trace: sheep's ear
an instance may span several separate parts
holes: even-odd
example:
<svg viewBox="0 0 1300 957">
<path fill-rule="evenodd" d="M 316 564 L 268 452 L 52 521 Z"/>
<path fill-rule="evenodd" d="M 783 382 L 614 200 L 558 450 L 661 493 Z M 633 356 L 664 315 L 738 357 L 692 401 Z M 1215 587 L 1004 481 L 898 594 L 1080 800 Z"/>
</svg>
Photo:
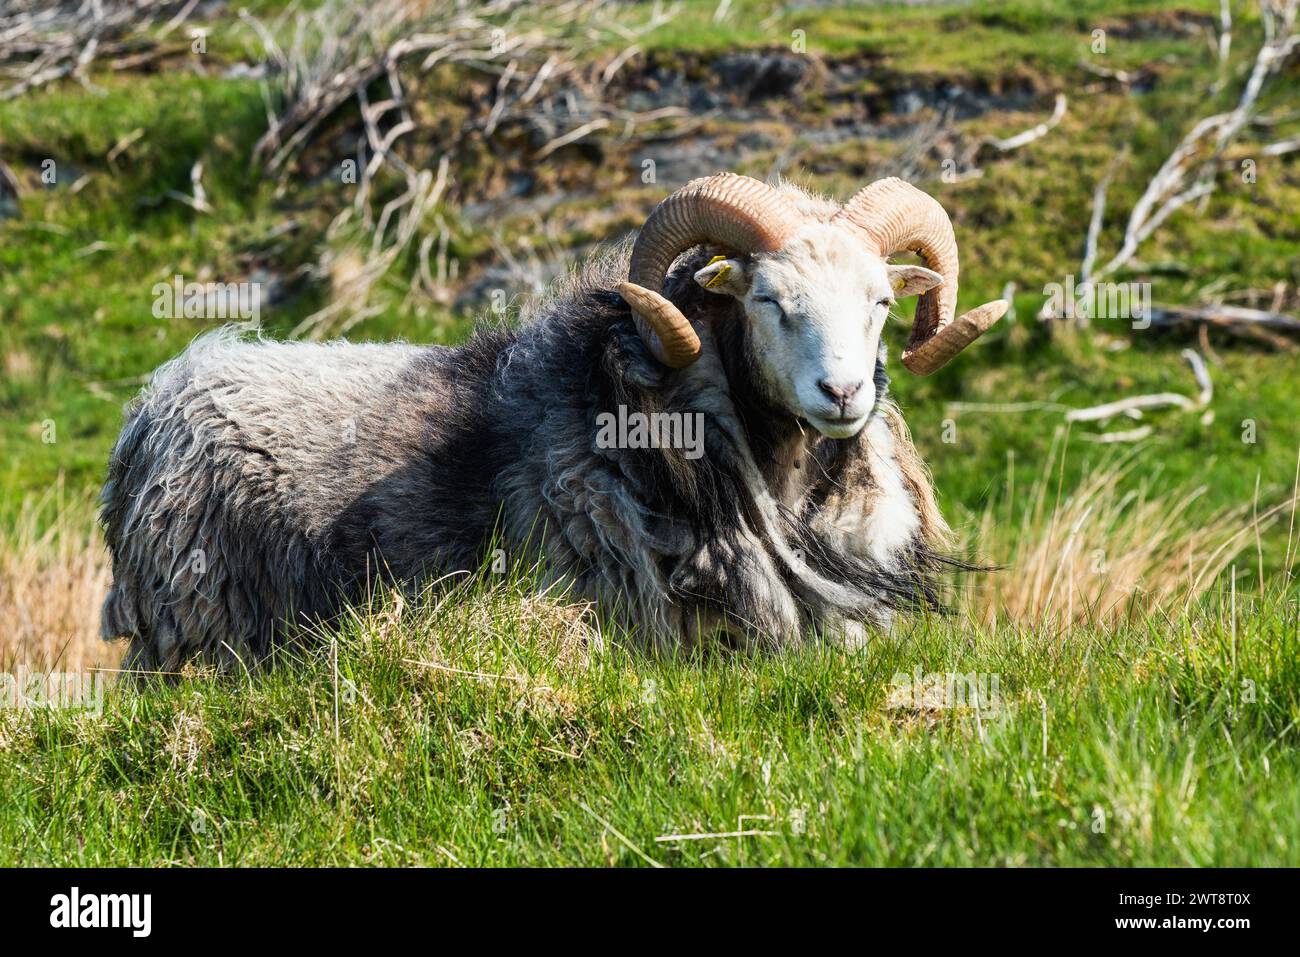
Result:
<svg viewBox="0 0 1300 957">
<path fill-rule="evenodd" d="M 700 286 L 710 292 L 740 298 L 748 291 L 749 280 L 742 262 L 719 256 L 710 261 L 706 266 L 695 272 L 694 279 Z"/>
<path fill-rule="evenodd" d="M 923 293 L 943 282 L 942 275 L 932 270 L 916 265 L 886 265 L 887 273 L 894 298 L 898 299 Z"/>
</svg>

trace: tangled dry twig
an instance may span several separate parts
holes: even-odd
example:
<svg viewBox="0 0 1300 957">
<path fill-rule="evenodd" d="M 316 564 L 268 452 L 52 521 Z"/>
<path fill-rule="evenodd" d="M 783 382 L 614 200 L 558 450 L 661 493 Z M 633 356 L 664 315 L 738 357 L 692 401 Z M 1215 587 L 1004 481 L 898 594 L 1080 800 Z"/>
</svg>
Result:
<svg viewBox="0 0 1300 957">
<path fill-rule="evenodd" d="M 134 65 L 144 55 L 153 53 L 159 42 L 190 16 L 198 0 L 10 0 L 0 14 L 0 71 L 15 81 L 0 91 L 0 101 L 9 100 L 60 79 L 71 78 L 89 87 L 88 68 L 97 58 L 125 56 L 124 67 Z M 169 18 L 155 37 L 141 36 L 165 18 Z"/>
</svg>

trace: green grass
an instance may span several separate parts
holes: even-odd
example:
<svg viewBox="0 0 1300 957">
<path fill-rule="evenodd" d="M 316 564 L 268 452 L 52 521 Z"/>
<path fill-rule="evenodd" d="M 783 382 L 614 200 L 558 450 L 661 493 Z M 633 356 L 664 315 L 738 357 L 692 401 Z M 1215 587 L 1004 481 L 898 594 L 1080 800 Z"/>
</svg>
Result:
<svg viewBox="0 0 1300 957">
<path fill-rule="evenodd" d="M 1223 581 L 1191 613 L 1081 626 L 978 624 L 973 616 L 912 623 L 858 651 L 809 650 L 774 657 L 708 653 L 674 660 L 641 655 L 612 633 L 595 650 L 592 627 L 554 603 L 529 600 L 523 582 L 478 582 L 439 605 L 364 611 L 296 666 L 236 679 L 191 673 L 175 688 L 110 688 L 102 715 L 0 710 L 0 864 L 305 863 L 556 864 L 1300 864 L 1300 616 L 1285 530 L 1274 527 L 1237 564 L 1236 612 Z M 1149 391 L 1196 391 L 1179 351 L 1195 339 L 1104 322 L 1087 335 L 1053 334 L 1035 319 L 1044 285 L 1077 273 L 1094 185 L 1121 145 L 1131 152 L 1111 189 L 1102 255 L 1117 248 L 1128 208 L 1196 116 L 1232 106 L 1260 31 L 1251 11 L 1235 8 L 1232 83 L 1211 97 L 1212 57 L 1204 38 L 1159 25 L 1168 5 L 1147 0 L 806 7 L 774 15 L 776 3 L 740 4 L 719 24 L 714 0 L 692 0 L 639 43 L 654 56 L 681 54 L 701 70 L 713 55 L 741 47 L 785 51 L 800 28 L 814 56 L 868 63 L 857 102 L 803 104 L 814 119 L 886 108 L 897 90 L 955 84 L 979 91 L 1040 90 L 1042 101 L 1020 113 L 998 109 L 958 125 L 964 135 L 1016 133 L 1046 117 L 1056 90 L 1071 96 L 1061 127 L 1016 153 L 982 158 L 984 176 L 950 185 L 935 168 L 921 180 L 953 213 L 963 250 L 962 305 L 993 299 L 1012 279 L 1019 321 L 1001 326 L 941 375 L 919 380 L 896 367 L 893 387 L 952 521 L 967 532 L 1014 488 L 1054 478 L 1068 491 L 1105 456 L 1073 435 L 1062 460 L 1050 457 L 1063 423 L 1060 411 L 965 412 L 954 403 L 1054 403 L 1078 407 Z M 0 523 L 15 524 L 23 503 L 61 480 L 79 503 L 99 484 L 124 404 L 148 372 L 213 323 L 152 317 L 151 286 L 175 274 L 235 281 L 262 269 L 285 278 L 285 294 L 262 313 L 270 334 L 283 334 L 324 303 L 326 285 L 298 273 L 325 246 L 325 225 L 350 198 L 329 176 L 292 175 L 283 191 L 249 173 L 249 151 L 266 126 L 260 84 L 221 76 L 225 65 L 257 54 L 253 38 L 220 12 L 203 73 L 92 74 L 103 96 L 66 83 L 6 103 L 0 114 L 0 155 L 28 185 L 18 218 L 0 219 Z M 1121 492 L 1204 486 L 1203 512 L 1283 501 L 1294 483 L 1300 439 L 1295 355 L 1215 336 L 1213 417 L 1159 412 Z M 1226 171 L 1206 207 L 1177 213 L 1140 252 L 1151 279 L 1156 302 L 1188 303 L 1216 279 L 1235 290 L 1300 284 L 1300 175 L 1293 157 L 1261 159 L 1255 184 Z M 601 164 L 539 170 L 542 178 L 591 188 L 554 209 L 561 246 L 606 238 L 605 222 L 631 226 L 662 193 L 638 182 L 632 149 L 611 138 Z M 921 671 L 997 676 L 1004 713 L 888 707 L 892 676 Z M 796 172 L 813 186 L 845 197 L 896 144 L 872 137 L 825 145 L 790 134 Z M 403 307 L 404 284 L 394 279 L 376 293 L 384 310 L 351 333 L 357 339 L 459 340 L 473 319 L 465 310 Z M 410 86 L 420 112 L 460 121 L 457 77 L 439 74 Z M 1079 69 L 1085 57 L 1115 69 L 1154 69 L 1153 89 L 1127 96 Z M 469 276 L 494 257 L 487 230 L 465 230 L 452 243 Z M 213 211 L 202 216 L 164 195 L 184 190 L 199 159 Z M 472 188 L 502 175 L 483 151 L 454 176 Z M 1264 113 L 1286 113 L 1295 64 L 1263 101 Z M 535 223 L 505 219 L 506 243 L 534 242 Z M 770 831 L 747 837 L 657 841 L 664 834 Z M 756 124 L 724 116 L 707 128 L 725 137 Z M 775 150 L 746 157 L 744 172 L 765 175 Z M 1010 553 L 1002 534 L 977 546 L 994 558 Z M 1206 0 L 1174 8 L 1215 18 L 1219 4 Z M 1097 27 L 1109 31 L 1104 59 L 1088 49 Z M 57 161 L 58 183 L 39 184 L 40 162 Z M 138 129 L 143 134 L 113 163 L 106 154 Z M 1270 140 L 1295 135 L 1295 123 L 1257 132 Z M 907 332 L 900 322 L 888 334 L 896 357 Z M 285 5 L 267 0 L 254 8 L 268 17 Z"/>
<path fill-rule="evenodd" d="M 651 49 L 726 52 L 744 46 L 788 49 L 800 39 L 809 50 L 832 56 L 868 54 L 880 59 L 885 69 L 898 69 L 932 78 L 996 81 L 1011 75 L 1063 72 L 1090 55 L 1094 29 L 1109 31 L 1105 64 L 1121 69 L 1132 68 L 1168 54 L 1186 54 L 1190 47 L 1172 31 L 1119 37 L 1114 28 L 1131 18 L 1154 17 L 1182 12 L 1217 18 L 1217 5 L 1194 2 L 1171 4 L 1162 0 L 1051 2 L 986 0 L 949 4 L 884 3 L 807 5 L 793 9 L 774 3 L 734 3 L 731 14 L 719 23 L 714 17 L 719 5 L 713 0 L 685 0 L 676 15 L 646 38 Z M 1235 22 L 1255 27 L 1258 17 L 1243 10 Z"/>
<path fill-rule="evenodd" d="M 703 654 L 679 660 L 638 655 L 615 640 L 598 650 L 580 641 L 591 634 L 564 607 L 529 598 L 518 584 L 477 582 L 439 603 L 431 599 L 400 614 L 390 603 L 360 614 L 297 665 L 251 678 L 193 674 L 174 688 L 111 691 L 100 718 L 57 711 L 6 717 L 0 741 L 0 864 L 111 864 L 750 865 L 1295 865 L 1300 863 L 1300 626 L 1295 589 L 1264 598 L 1238 595 L 1234 627 L 1230 595 L 1219 593 L 1185 621 L 1139 620 L 1116 629 L 980 628 L 961 621 L 919 623 L 858 652 L 815 649 L 778 656 Z M 923 673 L 977 673 L 985 693 L 996 682 L 996 711 L 890 706 L 893 682 L 919 668 Z M 664 841 L 665 835 L 760 831 L 758 835 Z"/>
</svg>

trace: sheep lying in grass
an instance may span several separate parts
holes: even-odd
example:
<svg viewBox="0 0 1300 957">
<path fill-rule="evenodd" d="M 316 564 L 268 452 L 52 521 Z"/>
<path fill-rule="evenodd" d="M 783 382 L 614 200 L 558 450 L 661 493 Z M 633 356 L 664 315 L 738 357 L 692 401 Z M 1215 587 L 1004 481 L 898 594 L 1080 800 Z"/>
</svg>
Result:
<svg viewBox="0 0 1300 957">
<path fill-rule="evenodd" d="M 843 205 L 730 173 L 689 183 L 655 208 L 631 250 L 619 246 L 555 285 L 515 328 L 485 328 L 460 347 L 252 342 L 226 330 L 203 336 L 159 371 L 131 409 L 111 459 L 102 505 L 115 578 L 103 612 L 103 635 L 130 638 L 129 666 L 140 671 L 169 671 L 194 658 L 229 669 L 261 660 L 301 622 L 320 621 L 380 580 L 409 585 L 482 564 L 493 542 L 663 648 L 714 639 L 776 648 L 820 636 L 853 641 L 900 609 L 930 602 L 945 529 L 923 466 L 890 399 L 881 329 L 898 297 L 922 294 L 904 366 L 924 375 L 941 366 L 1003 314 L 1000 301 L 955 318 L 958 264 L 952 225 L 935 200 L 899 180 L 879 180 Z M 918 250 L 929 267 L 889 264 L 885 257 L 901 249 Z"/>
</svg>

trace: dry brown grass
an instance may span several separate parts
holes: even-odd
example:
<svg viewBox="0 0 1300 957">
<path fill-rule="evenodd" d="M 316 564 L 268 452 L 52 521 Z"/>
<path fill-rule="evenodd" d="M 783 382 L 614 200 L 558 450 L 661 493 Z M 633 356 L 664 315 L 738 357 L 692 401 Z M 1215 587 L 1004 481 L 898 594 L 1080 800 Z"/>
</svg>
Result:
<svg viewBox="0 0 1300 957">
<path fill-rule="evenodd" d="M 60 485 L 24 503 L 15 521 L 0 522 L 0 667 L 8 669 L 23 665 L 34 670 L 68 670 L 97 667 L 117 668 L 123 648 L 103 642 L 99 637 L 100 608 L 110 582 L 109 563 L 95 519 L 95 506 L 89 496 L 71 497 Z"/>
<path fill-rule="evenodd" d="M 1055 448 L 1035 486 L 1018 497 L 1013 487 L 985 509 L 973 538 L 979 552 L 1001 567 L 977 576 L 966 598 L 970 613 L 982 621 L 1011 620 L 1029 624 L 1114 623 L 1135 614 L 1155 612 L 1176 616 L 1205 593 L 1235 564 L 1255 588 L 1264 575 L 1263 544 L 1265 530 L 1294 514 L 1295 496 L 1266 507 L 1257 500 L 1212 512 L 1205 503 L 1207 487 L 1167 487 L 1158 473 L 1138 480 L 1136 453 L 1119 454 L 1094 467 L 1074 488 L 1063 488 L 1056 473 L 1060 458 Z"/>
</svg>

